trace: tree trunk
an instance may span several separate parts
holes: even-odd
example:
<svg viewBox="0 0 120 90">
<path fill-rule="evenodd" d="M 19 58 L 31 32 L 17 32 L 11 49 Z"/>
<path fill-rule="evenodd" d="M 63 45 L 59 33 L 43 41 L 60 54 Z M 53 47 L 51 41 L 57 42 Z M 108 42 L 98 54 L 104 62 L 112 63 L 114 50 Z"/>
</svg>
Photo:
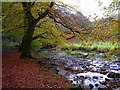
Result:
<svg viewBox="0 0 120 90">
<path fill-rule="evenodd" d="M 24 10 L 25 14 L 24 21 L 25 28 L 24 29 L 25 33 L 23 38 L 21 46 L 20 45 L 19 51 L 23 52 L 22 53 L 20 57 L 20 58 L 27 59 L 25 58 L 30 58 L 31 56 L 31 43 L 33 38 L 32 38 L 34 31 L 35 25 L 34 20 L 35 20 L 31 13 L 31 9 L 27 7 L 31 6 L 30 5 L 30 3 L 24 2 L 22 2 L 22 3 Z"/>
<path fill-rule="evenodd" d="M 23 45 L 25 41 L 25 35 L 22 40 L 22 42 L 18 50 L 18 52 L 22 52 L 23 50 L 23 46 L 25 45 Z"/>
<path fill-rule="evenodd" d="M 19 57 L 24 59 L 27 58 L 31 58 L 31 43 L 33 38 L 32 38 L 34 31 L 35 24 L 34 26 L 33 24 L 28 26 L 28 30 L 27 30 L 22 43 L 20 49 L 22 52 L 21 56 Z"/>
</svg>

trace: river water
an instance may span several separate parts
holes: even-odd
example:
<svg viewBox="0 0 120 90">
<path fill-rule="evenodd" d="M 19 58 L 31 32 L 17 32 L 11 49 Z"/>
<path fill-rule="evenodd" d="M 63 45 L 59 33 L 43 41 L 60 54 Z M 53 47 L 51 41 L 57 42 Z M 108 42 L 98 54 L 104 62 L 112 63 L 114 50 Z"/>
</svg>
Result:
<svg viewBox="0 0 120 90">
<path fill-rule="evenodd" d="M 47 58 L 44 62 L 47 63 L 49 63 L 49 67 L 55 68 L 58 74 L 63 76 L 69 80 L 70 80 L 73 85 L 80 86 L 80 85 L 87 89 L 96 89 L 103 88 L 112 89 L 116 89 L 120 90 L 120 64 L 119 59 L 106 59 L 108 60 L 101 58 L 93 58 L 89 57 L 83 58 L 76 58 L 78 57 L 71 55 L 66 54 L 68 53 L 52 52 L 48 51 L 44 51 L 45 54 L 48 54 L 44 56 Z"/>
</svg>

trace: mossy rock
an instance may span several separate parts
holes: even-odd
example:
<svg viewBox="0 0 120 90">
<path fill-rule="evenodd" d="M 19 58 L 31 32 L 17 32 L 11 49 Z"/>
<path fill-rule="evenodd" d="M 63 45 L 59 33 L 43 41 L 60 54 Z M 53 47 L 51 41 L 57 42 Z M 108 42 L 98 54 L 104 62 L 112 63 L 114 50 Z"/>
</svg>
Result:
<svg viewBox="0 0 120 90">
<path fill-rule="evenodd" d="M 112 78 L 120 78 L 120 74 L 118 73 L 110 72 L 107 77 Z"/>
<path fill-rule="evenodd" d="M 90 55 L 87 57 L 99 58 L 106 58 L 106 54 L 100 55 L 99 56 L 96 52 L 92 52 L 88 54 Z"/>
<path fill-rule="evenodd" d="M 77 50 L 75 51 L 70 52 L 71 55 L 83 55 L 85 54 L 80 51 Z"/>
<path fill-rule="evenodd" d="M 97 51 L 97 47 L 93 48 L 92 47 L 91 51 Z"/>
<path fill-rule="evenodd" d="M 71 85 L 70 88 L 66 89 L 69 90 L 85 90 L 80 86 Z"/>
</svg>

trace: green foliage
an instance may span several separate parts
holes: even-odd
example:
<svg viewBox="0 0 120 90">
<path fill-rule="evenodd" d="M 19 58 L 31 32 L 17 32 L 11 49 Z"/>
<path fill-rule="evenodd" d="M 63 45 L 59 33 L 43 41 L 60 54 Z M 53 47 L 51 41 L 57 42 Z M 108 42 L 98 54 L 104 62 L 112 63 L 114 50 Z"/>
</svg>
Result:
<svg viewBox="0 0 120 90">
<path fill-rule="evenodd" d="M 37 18 L 38 16 L 38 11 L 41 15 L 49 6 L 50 2 L 39 2 L 35 3 L 35 4 L 31 9 L 31 11 L 34 17 Z"/>
<path fill-rule="evenodd" d="M 75 51 L 70 52 L 70 55 L 77 55 L 75 56 L 80 57 L 84 56 L 84 53 L 79 50 L 75 50 Z"/>
<path fill-rule="evenodd" d="M 20 44 L 22 40 L 23 33 L 21 33 L 23 32 L 19 33 L 16 31 L 6 31 L 5 33 L 5 30 L 2 34 L 2 45 L 5 46 L 13 46 L 20 45 Z"/>
<path fill-rule="evenodd" d="M 48 68 L 43 67 L 45 68 L 41 69 L 44 71 L 48 71 Z"/>
<path fill-rule="evenodd" d="M 38 40 L 34 40 L 33 39 L 32 43 L 31 47 L 32 45 L 32 50 L 36 51 L 40 49 L 42 47 L 43 47 L 41 42 Z"/>
<path fill-rule="evenodd" d="M 68 54 L 75 56 L 79 58 L 83 58 L 86 57 L 86 54 L 82 52 L 79 50 L 74 50 L 76 51 L 68 52 Z"/>
<path fill-rule="evenodd" d="M 40 48 L 44 46 L 51 45 L 56 46 L 57 49 L 61 50 L 65 49 L 70 50 L 71 47 L 71 49 L 83 47 L 83 48 L 87 48 L 87 50 L 91 50 L 97 48 L 98 51 L 109 51 L 115 48 L 118 48 L 118 29 L 119 31 L 118 27 L 119 19 L 113 18 L 112 19 L 110 18 L 105 19 L 97 20 L 94 22 L 92 27 L 96 27 L 91 30 L 86 30 L 80 31 L 79 25 L 79 27 L 75 27 L 73 28 L 81 32 L 79 33 L 81 34 L 75 33 L 77 32 L 72 33 L 65 36 L 65 30 L 58 30 L 58 28 L 56 28 L 56 23 L 51 19 L 47 17 L 45 17 L 45 18 L 41 20 L 36 24 L 35 29 L 33 36 L 34 37 L 40 35 L 42 36 L 32 42 L 32 49 L 35 51 L 39 50 Z M 15 39 L 15 43 L 21 43 L 22 39 L 23 36 L 25 32 L 24 31 L 25 26 L 24 25 L 24 15 L 23 8 L 21 3 L 17 3 L 8 2 L 4 3 L 3 4 L 3 32 L 8 36 L 12 37 L 12 39 L 8 38 L 3 40 L 3 45 L 13 45 L 13 39 Z M 36 2 L 34 6 L 30 8 L 32 13 L 33 17 L 37 19 L 39 17 L 38 13 L 41 14 L 47 9 L 50 3 L 51 2 Z M 70 37 L 72 36 L 74 35 L 79 36 L 76 38 L 80 38 L 82 41 L 79 43 L 67 43 L 69 42 L 65 39 L 66 37 L 66 36 Z M 113 5 L 115 9 L 116 7 L 116 2 L 114 2 L 108 7 L 111 8 L 112 8 Z M 63 6 L 69 8 L 69 9 L 73 9 L 72 7 L 68 7 L 68 5 L 63 4 Z M 70 22 L 70 25 L 72 25 L 77 22 L 69 21 L 68 22 Z M 74 54 L 77 54 L 79 52 L 74 52 Z M 57 18 L 57 19 L 61 21 L 60 18 Z M 103 41 L 105 42 L 100 42 L 100 40 Z M 55 10 L 55 9 L 56 8 L 52 9 Z M 63 16 L 65 15 L 60 15 Z M 63 20 L 62 22 L 64 22 Z M 67 22 L 66 23 L 67 26 Z M 67 30 L 66 31 L 67 33 Z"/>
<path fill-rule="evenodd" d="M 119 0 L 113 0 L 113 1 L 108 7 L 104 7 L 104 11 L 105 9 L 107 14 L 109 16 L 115 15 L 114 14 L 118 13 L 119 5 Z"/>
<path fill-rule="evenodd" d="M 23 12 L 23 8 L 21 7 L 21 3 L 6 2 L 2 3 L 3 8 L 2 19 L 3 31 L 14 30 L 18 30 L 16 29 L 22 28 L 23 30 L 24 22 L 23 24 L 24 18 L 23 20 L 24 15 Z"/>
<path fill-rule="evenodd" d="M 21 3 L 12 3 L 6 2 L 4 3 L 3 4 L 3 31 L 5 34 L 14 38 L 16 38 L 16 40 L 16 42 L 17 40 L 20 44 L 22 40 L 21 38 L 22 38 L 25 32 L 24 31 L 25 26 L 24 25 L 24 13 L 23 8 Z M 34 40 L 32 43 L 32 47 L 34 51 L 35 49 L 35 51 L 42 47 L 42 45 L 55 45 L 59 43 L 64 42 L 65 40 L 64 38 L 60 36 L 61 34 L 61 32 L 60 31 L 56 29 L 55 24 L 52 20 L 47 17 L 39 21 L 35 27 L 35 29 L 33 37 L 37 36 L 37 35 L 41 34 L 42 37 L 40 37 L 40 41 L 38 40 Z M 31 12 L 34 17 L 37 18 L 38 18 L 39 15 L 37 14 L 40 13 L 40 14 L 43 13 L 49 6 L 50 2 L 36 2 L 34 6 L 31 8 Z M 6 43 L 4 42 L 2 42 L 6 44 L 10 39 L 10 42 L 12 42 L 10 38 Z M 17 39 L 19 38 L 20 38 L 18 41 Z M 44 37 L 46 38 L 41 38 Z M 43 33 L 45 34 L 42 34 Z"/>
<path fill-rule="evenodd" d="M 97 58 L 106 58 L 106 53 L 100 54 L 95 53 L 97 52 L 90 52 L 88 57 Z"/>
<path fill-rule="evenodd" d="M 7 39 L 3 40 L 2 41 L 2 46 L 14 46 L 19 45 L 19 43 L 11 41 Z"/>
<path fill-rule="evenodd" d="M 45 55 L 45 53 L 37 53 L 34 55 Z"/>
<path fill-rule="evenodd" d="M 56 29 L 55 24 L 53 21 L 54 20 L 52 20 L 47 17 L 43 19 L 39 22 L 38 22 L 37 26 L 41 26 L 40 27 L 36 27 L 35 30 L 33 37 L 37 36 L 37 35 L 41 34 L 43 35 L 40 35 L 44 37 L 42 38 L 40 38 L 40 39 L 44 46 L 50 45 L 54 46 L 63 44 L 63 43 L 67 42 L 64 37 L 61 36 L 62 32 Z M 41 33 L 45 33 L 43 34 Z"/>
</svg>

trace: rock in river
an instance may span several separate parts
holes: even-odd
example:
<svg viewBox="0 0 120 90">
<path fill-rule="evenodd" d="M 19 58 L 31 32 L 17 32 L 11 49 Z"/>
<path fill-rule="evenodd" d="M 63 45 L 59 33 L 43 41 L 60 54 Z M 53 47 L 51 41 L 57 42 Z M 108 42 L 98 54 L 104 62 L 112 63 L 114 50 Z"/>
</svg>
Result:
<svg viewBox="0 0 120 90">
<path fill-rule="evenodd" d="M 63 75 L 61 76 L 65 76 L 68 72 L 69 71 L 61 70 L 57 72 L 59 73 L 57 74 Z"/>
</svg>

